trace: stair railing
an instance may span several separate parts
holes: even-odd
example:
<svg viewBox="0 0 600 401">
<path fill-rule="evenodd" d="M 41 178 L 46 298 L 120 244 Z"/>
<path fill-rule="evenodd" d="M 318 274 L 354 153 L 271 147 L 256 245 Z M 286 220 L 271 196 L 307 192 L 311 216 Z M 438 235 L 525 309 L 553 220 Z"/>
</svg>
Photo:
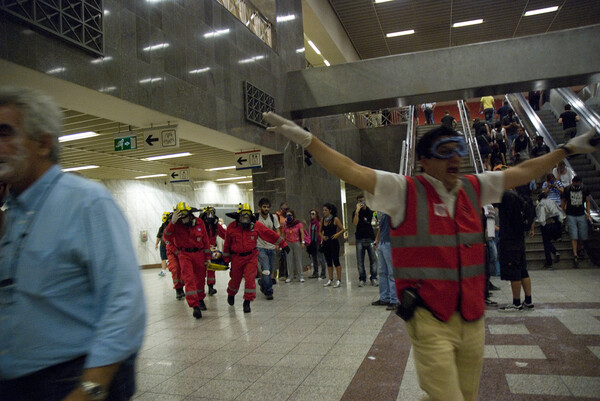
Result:
<svg viewBox="0 0 600 401">
<path fill-rule="evenodd" d="M 460 119 L 462 127 L 462 133 L 466 142 L 469 153 L 469 158 L 471 165 L 474 169 L 475 173 L 480 173 L 485 171 L 482 160 L 476 140 L 473 135 L 471 130 L 469 117 L 467 115 L 466 108 L 465 104 L 463 100 L 458 100 L 457 105 L 459 112 Z"/>
</svg>

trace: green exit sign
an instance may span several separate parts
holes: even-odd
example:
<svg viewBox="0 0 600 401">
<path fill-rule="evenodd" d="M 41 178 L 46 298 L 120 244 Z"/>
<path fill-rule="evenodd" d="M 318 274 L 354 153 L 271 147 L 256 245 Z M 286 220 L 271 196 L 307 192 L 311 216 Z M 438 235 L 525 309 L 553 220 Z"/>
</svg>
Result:
<svg viewBox="0 0 600 401">
<path fill-rule="evenodd" d="M 126 137 L 114 138 L 114 150 L 117 151 L 121 151 L 128 150 L 137 149 L 137 136 L 130 136 Z"/>
</svg>

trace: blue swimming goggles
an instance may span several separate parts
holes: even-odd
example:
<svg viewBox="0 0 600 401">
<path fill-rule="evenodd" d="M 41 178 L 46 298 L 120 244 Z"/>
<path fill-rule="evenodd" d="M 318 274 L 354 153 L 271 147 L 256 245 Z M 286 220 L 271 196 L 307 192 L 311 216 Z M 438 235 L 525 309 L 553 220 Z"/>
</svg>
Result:
<svg viewBox="0 0 600 401">
<path fill-rule="evenodd" d="M 430 150 L 431 156 L 438 159 L 447 159 L 451 158 L 455 154 L 462 158 L 468 154 L 466 143 L 462 136 L 454 136 L 452 137 L 446 137 L 437 142 L 433 144 Z"/>
</svg>

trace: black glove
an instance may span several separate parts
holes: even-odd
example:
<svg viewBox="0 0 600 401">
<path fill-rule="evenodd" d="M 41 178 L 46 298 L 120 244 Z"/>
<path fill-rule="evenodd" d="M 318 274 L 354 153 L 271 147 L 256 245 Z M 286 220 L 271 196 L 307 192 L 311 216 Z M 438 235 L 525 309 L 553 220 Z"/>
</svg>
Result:
<svg viewBox="0 0 600 401">
<path fill-rule="evenodd" d="M 281 248 L 288 254 L 289 254 L 291 250 L 290 251 L 290 247 L 286 245 L 284 248 Z"/>
</svg>

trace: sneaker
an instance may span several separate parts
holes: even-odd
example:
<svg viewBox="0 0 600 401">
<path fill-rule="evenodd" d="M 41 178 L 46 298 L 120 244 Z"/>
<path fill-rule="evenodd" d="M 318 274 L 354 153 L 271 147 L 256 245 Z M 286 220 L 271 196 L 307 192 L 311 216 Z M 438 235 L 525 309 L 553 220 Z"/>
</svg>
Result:
<svg viewBox="0 0 600 401">
<path fill-rule="evenodd" d="M 320 281 L 322 278 L 323 280 L 327 278 L 326 277 L 325 275 L 319 277 Z"/>
<path fill-rule="evenodd" d="M 199 301 L 199 306 L 200 310 L 206 311 L 207 309 L 205 302 L 202 300 Z"/>
<path fill-rule="evenodd" d="M 358 286 L 359 287 L 363 287 L 365 285 L 365 281 L 361 280 L 360 279 Z"/>
<path fill-rule="evenodd" d="M 193 310 L 193 317 L 197 319 L 203 318 L 202 317 L 201 309 L 198 307 L 194 307 Z"/>
<path fill-rule="evenodd" d="M 166 275 L 166 274 L 164 270 L 162 270 L 157 274 L 161 277 L 167 276 Z"/>
<path fill-rule="evenodd" d="M 578 256 L 575 256 L 573 260 L 573 268 L 578 269 L 579 267 L 579 262 L 580 260 Z"/>
<path fill-rule="evenodd" d="M 341 282 L 340 280 L 336 280 L 335 285 L 334 283 L 333 288 L 337 288 L 341 286 Z"/>
<path fill-rule="evenodd" d="M 378 282 L 377 279 L 371 279 L 370 282 L 371 280 L 371 285 L 376 287 L 378 286 Z"/>
<path fill-rule="evenodd" d="M 523 306 L 523 310 L 534 310 L 534 304 L 523 303 L 522 306 Z"/>
<path fill-rule="evenodd" d="M 286 277 L 284 276 L 280 276 L 279 279 L 279 281 L 286 281 Z"/>
<path fill-rule="evenodd" d="M 371 303 L 371 305 L 376 306 L 385 306 L 389 305 L 389 302 L 381 301 L 383 300 L 379 299 L 378 300 Z"/>
<path fill-rule="evenodd" d="M 250 313 L 251 311 L 250 305 L 250 301 L 246 300 L 245 300 L 243 304 L 243 312 L 246 313 Z"/>
<path fill-rule="evenodd" d="M 509 312 L 522 311 L 523 309 L 523 305 L 521 305 L 517 306 L 513 304 L 510 304 L 503 307 L 498 308 L 499 311 L 504 312 Z"/>
<path fill-rule="evenodd" d="M 266 297 L 267 300 L 273 300 L 274 298 L 272 294 L 268 295 Z"/>
<path fill-rule="evenodd" d="M 319 277 L 318 274 L 313 274 L 310 276 L 308 277 L 312 279 L 313 278 L 318 278 Z"/>
<path fill-rule="evenodd" d="M 184 289 L 176 289 L 176 298 L 177 300 L 181 300 L 185 298 L 185 294 L 183 290 Z"/>
<path fill-rule="evenodd" d="M 289 283 L 293 280 L 291 278 L 287 278 L 285 281 L 287 283 Z"/>
<path fill-rule="evenodd" d="M 560 253 L 557 252 L 554 256 L 554 261 L 552 262 L 556 263 L 554 264 L 559 263 L 560 259 Z"/>
<path fill-rule="evenodd" d="M 300 278 L 299 282 L 300 281 L 302 283 L 306 282 L 305 281 L 305 279 L 304 278 Z"/>
<path fill-rule="evenodd" d="M 489 281 L 488 282 L 488 291 L 496 291 L 500 290 L 500 288 L 494 285 Z"/>
<path fill-rule="evenodd" d="M 498 303 L 494 301 L 489 298 L 486 298 L 485 300 L 485 304 L 490 306 L 494 306 L 498 305 Z"/>
<path fill-rule="evenodd" d="M 399 304 L 397 303 L 389 303 L 386 308 L 386 310 L 392 311 L 390 310 L 396 310 Z"/>
<path fill-rule="evenodd" d="M 327 287 L 332 285 L 332 280 L 329 280 L 322 286 Z"/>
<path fill-rule="evenodd" d="M 227 300 L 228 304 L 232 306 L 233 306 L 235 301 L 235 297 L 230 295 L 228 295 Z"/>
</svg>

